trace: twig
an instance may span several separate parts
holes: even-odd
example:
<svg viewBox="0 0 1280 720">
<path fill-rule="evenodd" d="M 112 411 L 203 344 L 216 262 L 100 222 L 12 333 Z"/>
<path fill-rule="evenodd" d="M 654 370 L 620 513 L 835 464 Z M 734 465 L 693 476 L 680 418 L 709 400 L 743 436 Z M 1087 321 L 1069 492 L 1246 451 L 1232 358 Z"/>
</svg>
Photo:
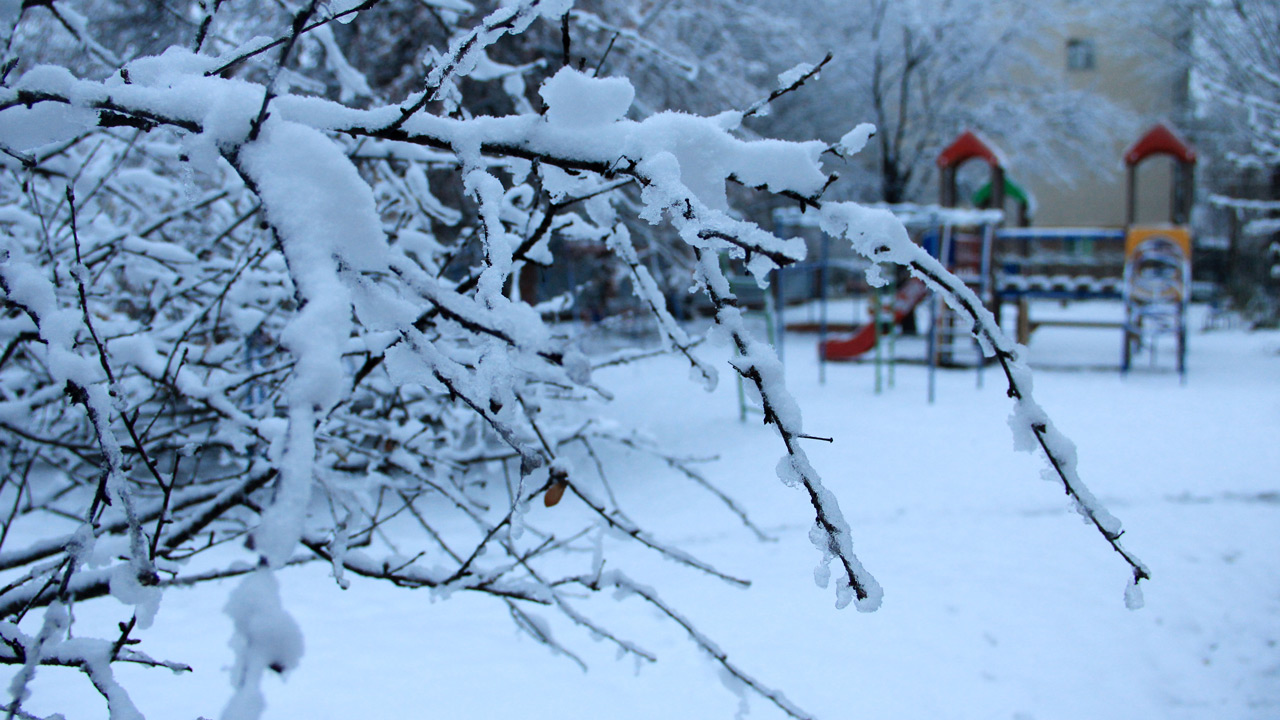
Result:
<svg viewBox="0 0 1280 720">
<path fill-rule="evenodd" d="M 271 101 L 275 96 L 275 90 L 279 75 L 285 67 L 292 50 L 298 39 L 306 29 L 306 23 L 315 12 L 321 0 L 312 0 L 309 4 L 295 15 L 292 22 L 291 31 L 285 42 L 279 59 L 273 69 L 265 89 L 262 103 L 256 118 L 252 122 L 248 136 L 248 141 L 253 142 L 258 138 L 263 124 L 268 114 L 268 108 Z"/>
<path fill-rule="evenodd" d="M 833 59 L 833 54 L 829 51 L 819 63 L 785 86 L 774 90 L 767 98 L 758 101 L 749 107 L 743 114 L 744 118 L 753 116 L 759 113 L 770 104 L 779 98 L 798 89 L 811 79 L 817 76 L 821 69 Z"/>
<path fill-rule="evenodd" d="M 724 651 L 689 620 L 660 598 L 654 590 L 639 584 L 617 571 L 609 571 L 600 578 L 579 578 L 579 583 L 597 590 L 602 586 L 611 586 L 630 594 L 638 596 L 684 630 L 696 646 L 733 678 L 780 709 L 789 716 L 798 720 L 813 720 L 813 717 L 788 700 L 780 691 L 767 687 L 732 662 Z"/>
</svg>

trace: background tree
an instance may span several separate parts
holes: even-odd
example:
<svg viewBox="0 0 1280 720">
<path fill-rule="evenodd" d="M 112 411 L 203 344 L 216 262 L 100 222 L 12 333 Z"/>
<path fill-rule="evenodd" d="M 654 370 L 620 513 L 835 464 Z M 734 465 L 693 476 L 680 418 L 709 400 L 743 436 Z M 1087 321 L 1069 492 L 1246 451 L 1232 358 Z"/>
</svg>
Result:
<svg viewBox="0 0 1280 720">
<path fill-rule="evenodd" d="M 1209 203 L 1201 217 L 1202 232 L 1228 238 L 1225 286 L 1235 305 L 1256 323 L 1273 324 L 1280 320 L 1280 286 L 1275 269 L 1280 258 L 1274 249 L 1280 224 L 1275 219 L 1280 210 L 1280 9 L 1272 3 L 1243 0 L 1236 2 L 1199 2 L 1180 8 L 1190 19 L 1194 32 L 1187 47 L 1193 67 L 1192 78 L 1196 118 L 1193 130 L 1196 142 L 1206 150 L 1198 177 Z"/>
<path fill-rule="evenodd" d="M 580 611 L 578 593 L 607 590 L 643 601 L 682 628 L 721 670 L 795 718 L 805 713 L 735 664 L 693 622 L 599 553 L 604 536 L 621 538 L 736 586 L 746 583 L 646 532 L 615 502 L 600 448 L 614 447 L 661 456 L 755 529 L 741 509 L 684 461 L 583 410 L 583 397 L 610 397 L 591 377 L 594 366 L 633 361 L 652 347 L 588 357 L 552 303 L 534 305 L 514 289 L 518 266 L 556 264 L 552 238 L 590 239 L 615 257 L 660 333 L 660 350 L 679 354 L 707 387 L 718 375 L 671 313 L 622 216 L 662 225 L 693 260 L 693 281 L 738 354 L 731 367 L 757 394 L 783 449 L 776 474 L 812 508 L 820 585 L 834 584 L 837 605 L 875 610 L 882 592 L 853 552 L 850 528 L 804 452 L 807 436 L 772 349 L 750 334 L 720 264 L 722 254 L 738 259 L 758 278 L 803 258 L 804 246 L 731 214 L 725 185 L 738 184 L 803 206 L 820 217 L 825 231 L 877 262 L 909 267 L 966 314 L 1008 379 L 1019 447 L 1040 450 L 1076 507 L 1133 570 L 1128 600 L 1137 605 L 1146 568 L 1120 546 L 1120 524 L 1095 502 L 1076 474 L 1074 449 L 1036 405 L 1018 353 L 970 291 L 916 246 L 890 213 L 822 199 L 830 181 L 823 158 L 856 153 L 858 132 L 833 143 L 761 140 L 742 128 L 743 112 L 706 115 L 632 112 L 634 85 L 578 68 L 574 52 L 529 57 L 574 22 L 568 2 L 311 2 L 244 7 L 216 1 L 164 6 L 176 44 L 149 56 L 150 48 L 110 48 L 92 21 L 96 3 L 5 3 L 8 42 L 0 97 L 1 233 L 0 378 L 0 662 L 15 667 L 7 714 L 21 718 L 30 680 L 43 666 L 77 667 L 103 696 L 112 719 L 139 716 L 112 668 L 123 662 L 184 670 L 182 663 L 148 656 L 133 634 L 150 623 L 166 588 L 233 579 L 226 610 L 235 625 L 232 694 L 222 718 L 255 718 L 263 711 L 262 676 L 297 666 L 304 642 L 278 592 L 290 566 L 325 562 L 340 587 L 354 575 L 433 593 L 479 592 L 501 600 L 522 631 L 573 658 L 538 616 L 552 611 L 643 661 L 654 655 Z M 75 605 L 109 596 L 122 605 L 120 623 L 103 629 L 77 620 Z M 389 45 L 377 19 L 439 28 L 423 34 L 426 49 Z M 353 49 L 416 63 L 371 80 Z M 565 506 L 540 524 L 526 517 L 533 502 Z"/>
<path fill-rule="evenodd" d="M 1045 64 L 1057 54 L 1044 45 L 1057 42 L 1058 29 L 1096 11 L 1075 3 L 1006 2 L 995 4 L 966 0 L 862 0 L 852 3 L 811 0 L 795 4 L 820 46 L 834 50 L 836 56 L 812 91 L 781 101 L 769 131 L 796 137 L 838 137 L 851 121 L 873 123 L 879 131 L 866 150 L 844 171 L 852 181 L 841 188 L 859 198 L 895 202 L 936 200 L 933 158 L 960 132 L 967 129 L 986 134 L 1008 153 L 1015 174 L 1049 176 L 1068 183 L 1075 179 L 1072 168 L 1090 168 L 1096 164 L 1077 160 L 1094 157 L 1097 146 L 1109 147 L 1128 131 L 1133 119 L 1087 87 L 1072 88 Z"/>
<path fill-rule="evenodd" d="M 596 57 L 601 73 L 628 76 L 637 88 L 636 107 L 643 112 L 670 109 L 709 115 L 730 108 L 745 109 L 777 88 L 777 75 L 802 60 L 815 60 L 825 51 L 805 42 L 811 31 L 790 8 L 783 12 L 776 4 L 751 0 L 718 0 L 695 2 L 688 0 L 656 0 L 649 2 L 598 0 L 577 5 L 571 17 L 584 32 L 575 34 L 588 61 Z"/>
</svg>

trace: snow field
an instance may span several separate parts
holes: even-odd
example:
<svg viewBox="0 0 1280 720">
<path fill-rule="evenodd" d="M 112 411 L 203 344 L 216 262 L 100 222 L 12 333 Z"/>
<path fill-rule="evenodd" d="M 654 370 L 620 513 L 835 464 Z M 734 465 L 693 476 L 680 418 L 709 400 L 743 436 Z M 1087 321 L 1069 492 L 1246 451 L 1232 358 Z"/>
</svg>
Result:
<svg viewBox="0 0 1280 720">
<path fill-rule="evenodd" d="M 1152 568 L 1144 610 L 1125 610 L 1126 565 L 1073 511 L 1057 485 L 1040 481 L 1041 459 L 1012 451 L 1002 379 L 991 370 L 980 392 L 970 371 L 941 372 L 936 404 L 926 403 L 924 368 L 899 365 L 894 389 L 875 395 L 870 364 L 829 365 L 826 385 L 817 383 L 815 338 L 789 334 L 786 373 L 810 434 L 835 437 L 834 444 L 806 440 L 805 449 L 851 521 L 856 552 L 885 588 L 884 606 L 872 614 L 834 610 L 830 593 L 812 585 L 817 556 L 807 537 L 812 517 L 805 497 L 773 477 L 781 446 L 771 428 L 737 421 L 736 389 L 727 371 L 714 394 L 665 378 L 688 376 L 687 363 L 669 357 L 601 371 L 596 378 L 619 395 L 610 413 L 634 421 L 675 452 L 721 457 L 699 468 L 778 540 L 762 544 L 717 502 L 652 459 L 616 452 L 609 480 L 623 507 L 655 536 L 753 584 L 747 591 L 606 538 L 606 561 L 656 589 L 750 673 L 817 717 L 1070 719 L 1075 718 L 1271 718 L 1280 712 L 1280 539 L 1278 334 L 1218 331 L 1192 335 L 1188 385 L 1171 372 L 1038 371 L 1038 400 L 1080 448 L 1080 472 L 1100 499 L 1125 523 L 1127 546 Z M 713 718 L 734 716 L 740 703 L 681 630 L 635 599 L 583 598 L 578 608 L 659 656 L 658 664 L 614 660 L 614 650 L 547 613 L 548 627 L 591 666 L 588 673 L 517 632 L 500 602 L 461 594 L 445 600 L 355 579 L 343 593 L 322 565 L 280 573 L 282 600 L 302 628 L 306 646 L 300 665 L 282 682 L 271 673 L 263 679 L 267 717 Z M 149 717 L 215 716 L 229 695 L 231 621 L 221 612 L 236 581 L 167 593 L 144 645 L 156 656 L 190 662 L 197 671 L 183 677 L 125 667 L 117 673 Z M 1104 364 L 1115 361 L 1114 332 L 1044 328 L 1031 345 L 1031 363 L 1047 362 L 1061 344 Z M 68 718 L 101 717 L 101 701 L 88 693 L 69 702 L 59 688 L 83 691 L 83 681 L 47 667 L 35 678 L 33 712 L 55 699 Z M 108 601 L 77 608 L 80 622 L 120 615 Z M 782 716 L 759 698 L 747 697 L 753 719 Z M 729 350 L 715 346 L 703 353 L 722 368 Z M 582 512 L 571 498 L 542 514 Z"/>
</svg>

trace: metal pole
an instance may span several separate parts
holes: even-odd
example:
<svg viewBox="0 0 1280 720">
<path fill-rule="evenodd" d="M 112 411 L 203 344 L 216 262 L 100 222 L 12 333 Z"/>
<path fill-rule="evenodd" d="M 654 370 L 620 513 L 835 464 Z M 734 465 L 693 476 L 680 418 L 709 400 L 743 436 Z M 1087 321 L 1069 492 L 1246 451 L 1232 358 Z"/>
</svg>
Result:
<svg viewBox="0 0 1280 720">
<path fill-rule="evenodd" d="M 896 345 L 896 341 L 899 331 L 897 324 L 895 322 L 888 335 L 888 388 L 893 389 L 895 385 Z M 909 312 L 914 313 L 914 307 Z"/>
<path fill-rule="evenodd" d="M 991 303 L 993 298 L 992 283 L 992 256 L 995 227 L 994 223 L 988 223 L 983 226 L 980 275 L 981 299 L 984 305 Z M 975 335 L 975 342 L 977 353 L 977 376 L 976 380 L 977 388 L 981 389 L 984 385 L 984 371 L 986 358 L 980 343 Z"/>
<path fill-rule="evenodd" d="M 773 333 L 775 340 L 775 351 L 778 355 L 779 361 L 785 364 L 784 346 L 785 322 L 785 306 L 783 290 L 783 277 L 785 269 L 779 266 L 774 272 L 774 280 L 771 287 L 775 311 L 773 319 L 774 328 Z"/>
<path fill-rule="evenodd" d="M 938 349 L 939 361 L 944 351 L 949 359 L 953 359 L 950 352 L 954 349 L 954 321 L 951 317 L 951 310 L 945 306 L 939 306 L 939 339 L 940 345 Z M 949 222 L 945 227 L 939 247 L 939 262 L 949 270 L 953 270 L 954 264 L 950 262 L 953 248 L 953 227 Z M 946 325 L 946 337 L 942 336 L 941 325 Z M 945 342 L 945 347 L 941 346 Z"/>
<path fill-rule="evenodd" d="M 883 352 L 880 340 L 880 321 L 883 305 L 881 293 L 883 288 L 871 288 L 872 318 L 875 376 L 875 394 L 882 394 L 882 378 Z"/>
<path fill-rule="evenodd" d="M 819 269 L 819 285 L 820 303 L 819 336 L 820 359 L 819 366 L 819 384 L 825 384 L 826 376 L 826 365 L 825 348 L 827 336 L 827 270 L 830 240 L 828 235 L 824 233 L 822 236 L 821 255 Z"/>
<path fill-rule="evenodd" d="M 771 292 L 774 299 L 775 310 L 773 335 L 775 339 L 774 347 L 780 362 L 785 365 L 784 345 L 785 323 L 785 296 L 783 290 L 784 267 L 777 267 L 774 272 L 774 280 L 771 286 Z M 776 208 L 772 214 L 775 230 L 779 237 L 787 237 L 791 229 Z"/>
<path fill-rule="evenodd" d="M 933 404 L 936 398 L 936 373 L 939 351 L 939 335 L 942 312 L 940 296 L 934 291 L 930 307 L 930 331 L 928 339 L 928 403 Z M 938 259 L 945 265 L 946 252 L 950 245 L 951 225 L 945 224 L 940 235 L 938 245 Z"/>
<path fill-rule="evenodd" d="M 1135 224 L 1136 219 L 1136 165 L 1126 165 L 1126 226 Z"/>
<path fill-rule="evenodd" d="M 933 296 L 930 302 L 930 329 L 927 346 L 928 364 L 928 402 L 933 405 L 936 395 L 936 377 L 938 333 L 939 305 L 941 301 L 936 292 L 932 291 Z"/>
</svg>

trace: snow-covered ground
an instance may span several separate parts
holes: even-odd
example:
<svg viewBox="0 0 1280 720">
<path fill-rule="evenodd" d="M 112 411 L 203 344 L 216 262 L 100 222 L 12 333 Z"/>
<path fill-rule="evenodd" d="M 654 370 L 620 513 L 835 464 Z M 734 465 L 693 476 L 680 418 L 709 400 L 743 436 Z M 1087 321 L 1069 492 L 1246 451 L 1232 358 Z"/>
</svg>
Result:
<svg viewBox="0 0 1280 720">
<path fill-rule="evenodd" d="M 1202 333 L 1194 317 L 1187 384 L 1170 371 L 1171 351 L 1122 379 L 1116 371 L 1043 369 L 1035 376 L 1038 400 L 1080 448 L 1080 474 L 1126 526 L 1125 545 L 1151 567 L 1144 610 L 1127 611 L 1122 596 L 1130 571 L 1091 527 L 1084 526 L 1056 485 L 1041 480 L 1042 459 L 1014 452 L 1006 421 L 1010 408 L 998 371 L 988 369 L 980 391 L 973 371 L 940 371 L 935 404 L 926 402 L 926 368 L 898 365 L 894 388 L 877 395 L 870 364 L 832 364 L 819 385 L 814 336 L 790 334 L 786 349 L 788 379 L 805 412 L 805 432 L 835 438 L 833 443 L 810 442 L 806 450 L 853 525 L 857 553 L 886 590 L 883 608 L 872 615 L 834 609 L 834 593 L 814 586 L 808 499 L 778 482 L 773 471 L 782 448 L 773 431 L 754 420 L 739 423 L 737 392 L 727 367 L 715 394 L 701 394 L 680 362 L 669 357 L 602 371 L 597 378 L 619 395 L 611 414 L 636 423 L 678 452 L 720 456 L 704 473 L 735 496 L 776 541 L 762 543 L 711 498 L 651 460 L 631 458 L 609 477 L 630 515 L 665 540 L 753 583 L 744 591 L 642 551 L 610 543 L 610 560 L 660 592 L 745 669 L 818 718 L 1204 719 L 1280 718 L 1280 334 L 1232 329 Z M 739 699 L 680 630 L 635 599 L 584 598 L 581 606 L 661 658 L 642 667 L 550 617 L 556 636 L 590 664 L 587 673 L 518 632 L 500 602 L 463 595 L 433 602 L 428 594 L 357 581 L 345 592 L 318 566 L 283 573 L 284 599 L 306 633 L 303 665 L 285 679 L 268 678 L 267 718 L 727 718 L 739 711 Z M 232 584 L 169 591 L 143 646 L 154 655 L 192 663 L 191 675 L 124 669 L 122 679 L 149 718 L 217 716 L 228 695 L 230 620 L 221 612 Z M 1076 368 L 1116 366 L 1120 345 L 1116 330 L 1042 328 L 1032 340 L 1032 363 Z M 45 669 L 37 676 L 30 711 L 65 711 L 68 719 L 104 717 L 101 701 L 68 671 Z M 781 718 L 778 709 L 748 695 L 752 718 Z M 576 513 L 570 500 L 541 513 Z M 707 357 L 727 358 L 728 349 L 712 347 Z"/>
</svg>

